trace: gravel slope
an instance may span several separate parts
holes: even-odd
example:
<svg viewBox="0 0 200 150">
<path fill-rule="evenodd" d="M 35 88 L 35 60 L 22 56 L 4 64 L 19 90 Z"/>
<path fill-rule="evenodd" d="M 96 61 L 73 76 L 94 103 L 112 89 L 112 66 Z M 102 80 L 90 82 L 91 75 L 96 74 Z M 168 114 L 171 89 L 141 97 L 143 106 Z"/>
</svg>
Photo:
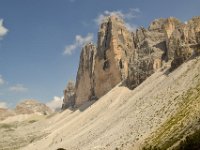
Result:
<svg viewBox="0 0 200 150">
<path fill-rule="evenodd" d="M 185 63 L 169 75 L 166 70 L 156 72 L 139 86 L 132 91 L 125 87 L 120 85 L 117 86 L 103 97 L 93 104 L 93 102 L 89 102 L 76 111 L 67 110 L 59 114 L 33 124 L 38 131 L 46 133 L 50 133 L 41 139 L 33 142 L 26 147 L 22 148 L 24 150 L 55 150 L 59 148 L 64 148 L 68 150 L 97 150 L 108 149 L 106 150 L 122 149 L 126 150 L 131 149 L 139 149 L 146 139 L 150 137 L 157 138 L 158 133 L 155 131 L 160 131 L 167 122 L 179 112 L 181 107 L 184 103 L 184 99 L 179 98 L 192 89 L 196 88 L 200 81 L 200 58 L 198 58 Z M 168 135 L 163 133 L 163 136 L 167 141 Z M 191 110 L 194 110 L 193 107 L 187 107 Z M 155 140 L 150 142 L 156 144 Z M 195 113 L 192 117 L 199 114 Z M 187 127 L 187 123 L 184 127 Z M 195 100 L 198 102 L 199 99 Z"/>
</svg>

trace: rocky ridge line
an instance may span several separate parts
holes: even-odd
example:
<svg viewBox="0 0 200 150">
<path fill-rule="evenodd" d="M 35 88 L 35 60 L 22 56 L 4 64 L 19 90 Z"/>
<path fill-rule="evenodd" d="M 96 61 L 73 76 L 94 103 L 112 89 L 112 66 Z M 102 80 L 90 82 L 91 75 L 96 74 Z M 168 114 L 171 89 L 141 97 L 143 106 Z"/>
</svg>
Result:
<svg viewBox="0 0 200 150">
<path fill-rule="evenodd" d="M 194 17 L 185 24 L 177 19 L 172 17 L 165 19 L 162 18 L 154 20 L 147 29 L 140 27 L 135 33 L 128 31 L 122 19 L 117 16 L 110 16 L 105 18 L 99 29 L 97 47 L 90 43 L 86 45 L 82 50 L 80 58 L 80 62 L 76 80 L 76 85 L 72 91 L 64 90 L 64 96 L 63 109 L 70 107 L 77 107 L 90 100 L 96 100 L 104 95 L 119 83 L 123 81 L 131 89 L 135 88 L 153 73 L 169 64 L 171 65 L 170 72 L 186 61 L 200 55 L 200 17 Z"/>
</svg>

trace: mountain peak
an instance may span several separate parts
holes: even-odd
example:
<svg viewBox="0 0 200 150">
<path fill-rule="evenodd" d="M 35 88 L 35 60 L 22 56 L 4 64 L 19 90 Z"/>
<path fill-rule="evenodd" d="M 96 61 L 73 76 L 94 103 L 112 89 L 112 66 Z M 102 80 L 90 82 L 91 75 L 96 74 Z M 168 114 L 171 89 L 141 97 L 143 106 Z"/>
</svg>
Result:
<svg viewBox="0 0 200 150">
<path fill-rule="evenodd" d="M 187 22 L 189 24 L 182 23 L 177 19 L 173 17 L 156 19 L 150 24 L 148 30 L 142 27 L 136 30 L 136 33 L 132 33 L 128 31 L 122 18 L 116 15 L 112 15 L 104 18 L 98 33 L 98 38 L 97 47 L 90 43 L 84 46 L 81 53 L 79 67 L 76 79 L 76 85 L 73 93 L 71 93 L 71 98 L 65 95 L 64 105 L 70 100 L 73 107 L 77 107 L 91 100 L 96 100 L 103 96 L 120 82 L 124 81 L 128 87 L 132 89 L 136 87 L 155 72 L 171 62 L 171 70 L 173 70 L 191 57 L 199 55 L 198 43 L 200 38 L 200 34 L 196 34 L 200 31 L 199 17 L 195 17 Z"/>
</svg>

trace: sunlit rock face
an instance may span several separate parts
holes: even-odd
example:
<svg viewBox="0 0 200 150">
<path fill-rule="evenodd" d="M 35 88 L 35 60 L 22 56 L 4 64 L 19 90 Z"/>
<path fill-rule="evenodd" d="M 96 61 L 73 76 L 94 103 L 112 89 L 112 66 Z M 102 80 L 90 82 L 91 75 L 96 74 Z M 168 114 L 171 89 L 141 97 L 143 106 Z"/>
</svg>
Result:
<svg viewBox="0 0 200 150">
<path fill-rule="evenodd" d="M 77 74 L 75 88 L 71 91 L 65 89 L 64 96 L 65 94 L 64 103 L 65 108 L 70 107 L 79 106 L 90 100 L 96 100 L 104 95 L 114 87 L 121 82 L 125 83 L 131 89 L 133 89 L 143 82 L 147 78 L 155 72 L 166 66 L 171 65 L 171 71 L 179 66 L 184 62 L 193 57 L 200 55 L 200 17 L 194 17 L 186 23 L 183 23 L 177 19 L 172 17 L 165 19 L 162 18 L 154 20 L 147 29 L 143 27 L 138 28 L 134 33 L 128 30 L 125 23 L 120 17 L 114 15 L 105 18 L 100 26 L 97 41 L 97 46 L 89 43 L 84 46 L 81 53 L 78 72 Z"/>
<path fill-rule="evenodd" d="M 112 17 L 105 18 L 104 22 L 101 25 L 99 30 L 98 35 L 97 54 L 95 59 L 94 78 L 94 88 L 96 97 L 100 98 L 102 96 L 110 90 L 120 82 L 126 79 L 128 75 L 128 66 L 129 58 L 133 52 L 133 48 L 134 46 L 132 33 L 128 31 L 124 23 L 121 19 L 116 16 L 110 16 Z"/>
<path fill-rule="evenodd" d="M 94 99 L 95 99 L 94 82 L 94 70 L 95 64 L 96 48 L 93 44 L 89 43 L 90 44 L 86 44 L 82 50 L 81 54 L 80 59 L 79 67 L 76 80 L 75 95 L 75 104 L 78 106 L 89 100 Z"/>
</svg>

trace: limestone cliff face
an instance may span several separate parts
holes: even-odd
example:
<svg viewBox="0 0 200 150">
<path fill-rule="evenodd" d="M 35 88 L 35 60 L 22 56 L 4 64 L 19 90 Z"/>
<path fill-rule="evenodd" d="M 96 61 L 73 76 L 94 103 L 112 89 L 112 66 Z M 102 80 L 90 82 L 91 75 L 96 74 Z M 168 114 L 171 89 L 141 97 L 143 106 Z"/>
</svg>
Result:
<svg viewBox="0 0 200 150">
<path fill-rule="evenodd" d="M 115 86 L 120 82 L 126 79 L 128 75 L 128 66 L 129 60 L 133 52 L 134 43 L 133 42 L 133 34 L 127 30 L 122 19 L 116 16 L 110 16 L 112 17 L 107 17 L 101 25 L 99 30 L 98 37 L 98 41 L 97 48 L 91 43 L 85 45 L 81 53 L 79 67 L 76 79 L 76 84 L 74 92 L 74 103 L 70 103 L 68 98 L 64 98 L 63 109 L 67 108 L 74 105 L 78 107 L 85 102 L 91 100 L 95 100 L 101 97 Z"/>
<path fill-rule="evenodd" d="M 69 100 L 65 100 L 65 104 L 73 106 L 79 106 L 87 101 L 100 98 L 115 86 L 122 81 L 126 81 L 127 86 L 132 89 L 136 87 L 152 74 L 163 67 L 167 64 L 171 63 L 171 71 L 187 60 L 200 54 L 200 17 L 195 17 L 189 20 L 187 24 L 183 23 L 177 19 L 172 17 L 165 19 L 157 19 L 152 22 L 147 29 L 141 27 L 134 32 L 135 33 L 128 31 L 122 19 L 116 16 L 110 16 L 105 18 L 100 27 L 98 34 L 97 48 L 91 44 L 87 44 L 83 49 L 81 53 L 79 67 L 77 75 L 73 98 L 73 103 L 68 103 Z"/>
<path fill-rule="evenodd" d="M 131 58 L 129 62 L 129 72 L 127 80 L 127 84 L 129 88 L 133 89 L 136 87 L 157 70 L 160 69 L 167 60 L 167 44 L 166 46 L 167 32 L 170 34 L 171 26 L 169 24 L 170 28 L 164 26 L 167 21 L 166 19 L 157 19 L 151 23 L 148 29 L 146 29 L 142 27 L 136 30 L 136 32 L 134 35 L 133 40 L 134 38 L 135 48 L 134 53 Z"/>
<path fill-rule="evenodd" d="M 111 17 L 106 18 L 102 24 L 101 23 L 100 29 L 98 35 L 97 54 L 95 59 L 94 78 L 94 88 L 96 97 L 100 98 L 102 96 L 123 80 L 127 78 L 128 74 L 128 64 L 129 58 L 132 52 L 134 43 L 133 42 L 132 33 L 129 32 L 121 19 L 115 16 L 111 16 Z"/>
<path fill-rule="evenodd" d="M 83 48 L 81 53 L 79 67 L 76 80 L 75 95 L 75 104 L 78 106 L 82 104 L 87 101 L 95 98 L 94 83 L 94 68 L 95 64 L 96 48 L 93 44 L 89 43 Z"/>
<path fill-rule="evenodd" d="M 63 110 L 71 106 L 72 108 L 75 104 L 75 86 L 73 81 L 69 81 L 66 88 L 63 92 L 64 93 L 64 97 L 63 101 L 62 110 Z"/>
<path fill-rule="evenodd" d="M 200 34 L 200 17 L 195 17 L 190 20 L 189 20 L 187 24 L 183 24 L 183 23 L 175 30 L 174 31 L 169 39 L 169 44 L 168 42 L 169 47 L 169 51 L 173 54 L 172 69 L 174 69 L 176 68 L 184 62 L 189 59 L 198 55 L 200 55 L 200 40 L 199 42 Z"/>
</svg>

